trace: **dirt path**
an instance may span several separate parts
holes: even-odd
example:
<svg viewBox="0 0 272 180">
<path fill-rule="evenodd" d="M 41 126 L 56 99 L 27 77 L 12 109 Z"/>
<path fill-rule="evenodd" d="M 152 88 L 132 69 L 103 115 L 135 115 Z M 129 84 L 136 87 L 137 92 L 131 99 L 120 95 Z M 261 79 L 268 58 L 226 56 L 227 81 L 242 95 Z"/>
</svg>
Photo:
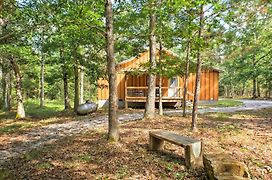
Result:
<svg viewBox="0 0 272 180">
<path fill-rule="evenodd" d="M 212 112 L 225 112 L 227 113 L 239 111 L 252 110 L 258 110 L 260 109 L 272 107 L 272 101 L 262 100 L 238 100 L 244 103 L 242 104 L 244 105 L 233 107 L 212 107 L 203 109 L 199 109 L 199 113 L 202 114 Z M 181 110 L 169 110 L 171 111 L 167 111 L 167 113 L 181 113 Z M 187 111 L 187 113 L 190 113 L 190 111 Z"/>
<path fill-rule="evenodd" d="M 3 145 L 5 146 L 0 146 L 0 164 L 1 164 L 10 158 L 20 155 L 33 149 L 41 146 L 44 144 L 53 142 L 67 136 L 71 136 L 78 133 L 87 131 L 93 128 L 108 124 L 107 123 L 107 116 L 102 116 L 100 117 L 90 118 L 85 120 L 75 121 L 70 122 L 62 124 L 54 124 L 35 129 L 24 134 L 19 136 L 10 138 L 10 142 Z M 264 108 L 272 107 L 272 101 L 248 100 L 241 100 L 244 104 L 243 106 L 233 107 L 218 108 L 214 108 L 200 109 L 198 113 L 217 112 L 231 112 L 247 110 L 256 110 Z M 138 112 L 137 113 L 123 114 L 119 117 L 120 122 L 125 122 L 138 120 L 142 118 L 143 114 Z M 168 110 L 165 114 L 181 113 L 181 110 Z"/>
</svg>

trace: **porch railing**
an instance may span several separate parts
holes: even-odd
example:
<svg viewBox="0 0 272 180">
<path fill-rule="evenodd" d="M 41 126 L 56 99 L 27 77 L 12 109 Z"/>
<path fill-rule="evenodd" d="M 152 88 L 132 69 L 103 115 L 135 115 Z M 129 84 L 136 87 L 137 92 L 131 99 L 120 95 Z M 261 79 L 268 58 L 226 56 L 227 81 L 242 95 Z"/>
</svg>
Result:
<svg viewBox="0 0 272 180">
<path fill-rule="evenodd" d="M 126 87 L 125 90 L 125 97 L 130 98 L 143 98 L 147 97 L 147 95 L 148 87 L 144 86 L 145 87 Z M 162 97 L 165 98 L 182 98 L 183 96 L 183 87 L 162 87 Z M 159 97 L 159 87 L 156 87 L 156 97 Z M 187 91 L 187 93 L 189 96 L 193 96 L 193 93 Z"/>
</svg>

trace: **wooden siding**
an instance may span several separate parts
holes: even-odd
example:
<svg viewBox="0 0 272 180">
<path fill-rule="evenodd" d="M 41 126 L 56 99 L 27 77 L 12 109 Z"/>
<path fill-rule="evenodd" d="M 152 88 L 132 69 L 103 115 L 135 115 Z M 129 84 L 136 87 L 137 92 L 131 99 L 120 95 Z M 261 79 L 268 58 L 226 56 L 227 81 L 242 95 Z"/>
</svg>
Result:
<svg viewBox="0 0 272 180">
<path fill-rule="evenodd" d="M 140 67 L 141 64 L 146 63 L 149 58 L 149 51 L 147 51 L 140 54 L 140 55 L 128 61 L 121 62 L 121 63 L 117 65 L 117 71 L 124 70 L 132 69 L 136 69 Z"/>
<path fill-rule="evenodd" d="M 139 68 L 141 64 L 148 62 L 149 58 L 149 51 L 145 51 L 137 56 L 128 60 L 124 61 L 116 65 L 117 71 L 117 76 L 118 100 L 125 100 L 125 72 L 128 71 Z M 218 100 L 219 82 L 219 72 L 216 70 L 207 70 L 203 69 L 201 74 L 200 89 L 200 100 Z M 147 75 L 143 75 L 137 76 L 128 75 L 127 84 L 128 88 L 130 86 L 147 87 Z M 109 93 L 107 80 L 103 79 L 98 79 L 98 100 L 104 100 L 108 99 Z M 194 73 L 190 73 L 188 84 L 188 92 L 194 93 L 195 81 L 196 77 Z M 162 83 L 162 87 L 169 87 L 169 79 L 163 76 Z M 183 87 L 184 79 L 183 77 L 179 77 L 179 87 Z M 166 97 L 168 96 L 168 89 L 163 89 L 163 96 Z M 165 53 L 170 56 L 173 56 L 170 51 L 165 50 Z M 187 94 L 187 99 L 193 100 L 193 96 Z M 158 86 L 158 80 L 157 83 Z"/>
<path fill-rule="evenodd" d="M 218 82 L 219 74 L 217 71 L 211 70 L 203 70 L 201 76 L 200 96 L 199 100 L 218 100 Z M 147 75 L 136 76 L 128 75 L 127 84 L 127 86 L 140 87 L 146 87 L 147 85 Z M 108 84 L 107 80 L 103 79 L 99 79 L 98 82 L 99 87 L 98 88 L 98 100 L 103 100 L 108 99 L 109 92 L 108 88 Z M 119 100 L 124 100 L 125 96 L 125 74 L 123 73 L 118 73 L 117 75 L 118 97 Z M 189 77 L 188 88 L 189 93 L 194 93 L 195 81 L 195 74 L 191 73 Z M 169 79 L 165 77 L 163 77 L 162 84 L 163 87 L 169 87 Z M 183 87 L 184 79 L 183 77 L 179 77 L 179 87 Z M 168 92 L 166 88 L 164 91 L 163 89 L 163 96 L 167 98 Z M 193 96 L 187 95 L 187 99 L 192 100 L 193 100 Z M 158 81 L 157 79 L 157 83 L 158 85 Z"/>
<path fill-rule="evenodd" d="M 98 96 L 98 100 L 105 100 L 109 98 L 109 84 L 107 80 L 105 79 L 100 78 L 98 81 L 98 92 L 97 90 Z"/>
</svg>

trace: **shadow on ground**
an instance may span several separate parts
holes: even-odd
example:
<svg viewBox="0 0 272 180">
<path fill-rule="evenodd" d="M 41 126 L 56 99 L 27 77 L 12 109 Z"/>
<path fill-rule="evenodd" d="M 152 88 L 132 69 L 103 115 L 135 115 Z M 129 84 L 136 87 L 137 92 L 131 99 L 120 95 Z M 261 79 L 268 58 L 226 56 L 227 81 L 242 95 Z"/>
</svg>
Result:
<svg viewBox="0 0 272 180">
<path fill-rule="evenodd" d="M 206 153 L 218 153 L 220 152 L 229 153 L 238 160 L 247 164 L 249 168 L 253 178 L 262 179 L 266 179 L 270 176 L 263 173 L 259 170 L 264 166 L 272 163 L 270 159 L 272 152 L 267 147 L 272 146 L 271 122 L 272 112 L 270 108 L 262 111 L 254 111 L 231 113 L 212 113 L 200 116 L 198 123 L 199 131 L 195 133 L 190 132 L 190 118 L 174 117 L 162 117 L 151 120 L 143 120 L 135 122 L 126 123 L 121 126 L 120 143 L 108 143 L 106 139 L 107 137 L 105 128 L 101 128 L 71 137 L 67 137 L 55 143 L 48 144 L 38 149 L 21 156 L 13 159 L 2 166 L 0 172 L 0 179 L 84 179 L 122 179 L 126 178 L 139 179 L 206 179 L 205 174 L 202 169 L 195 171 L 186 169 L 184 165 L 184 149 L 169 143 L 165 143 L 165 150 L 157 152 L 148 151 L 148 131 L 156 129 L 164 129 L 174 131 L 181 134 L 203 140 L 204 142 L 204 149 Z"/>
</svg>

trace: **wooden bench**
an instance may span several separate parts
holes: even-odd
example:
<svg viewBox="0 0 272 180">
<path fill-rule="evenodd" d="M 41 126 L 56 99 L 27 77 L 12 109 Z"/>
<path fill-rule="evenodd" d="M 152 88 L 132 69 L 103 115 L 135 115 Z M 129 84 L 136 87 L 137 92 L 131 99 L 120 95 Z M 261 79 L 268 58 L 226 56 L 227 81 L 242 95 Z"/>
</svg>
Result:
<svg viewBox="0 0 272 180">
<path fill-rule="evenodd" d="M 164 141 L 168 141 L 169 142 L 180 146 L 184 148 L 185 150 L 185 164 L 187 168 L 194 168 L 202 165 L 203 150 L 202 149 L 202 142 L 185 136 L 179 135 L 173 132 L 162 130 L 158 130 L 156 131 L 151 131 L 149 132 L 150 142 L 149 146 L 150 150 L 158 150 L 163 149 Z"/>
</svg>

